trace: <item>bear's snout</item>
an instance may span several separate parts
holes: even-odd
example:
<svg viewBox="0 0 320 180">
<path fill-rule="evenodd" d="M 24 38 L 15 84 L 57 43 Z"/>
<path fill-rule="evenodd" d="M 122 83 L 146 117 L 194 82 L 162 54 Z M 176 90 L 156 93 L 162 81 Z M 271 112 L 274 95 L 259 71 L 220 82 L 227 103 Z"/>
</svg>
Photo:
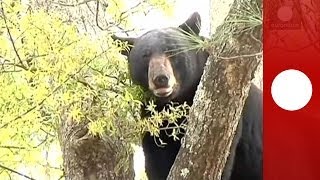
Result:
<svg viewBox="0 0 320 180">
<path fill-rule="evenodd" d="M 174 87 L 176 83 L 176 79 L 173 72 L 173 69 L 170 62 L 169 58 L 164 55 L 160 56 L 157 56 L 150 59 L 148 71 L 148 84 L 149 88 L 155 96 L 160 97 L 167 97 L 171 95 L 174 89 Z"/>
<path fill-rule="evenodd" d="M 161 75 L 156 76 L 153 81 L 153 82 L 157 88 L 159 88 L 168 87 L 169 79 L 169 77 L 168 76 L 164 74 L 159 74 Z"/>
</svg>

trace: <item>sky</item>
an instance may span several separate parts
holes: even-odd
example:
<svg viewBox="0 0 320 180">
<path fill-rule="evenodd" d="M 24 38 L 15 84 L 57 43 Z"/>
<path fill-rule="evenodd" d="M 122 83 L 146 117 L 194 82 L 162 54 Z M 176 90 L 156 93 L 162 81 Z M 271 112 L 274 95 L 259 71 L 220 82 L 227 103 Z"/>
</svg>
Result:
<svg viewBox="0 0 320 180">
<path fill-rule="evenodd" d="M 183 23 L 193 12 L 197 12 L 200 14 L 201 18 L 201 22 L 202 26 L 200 34 L 208 37 L 210 24 L 209 21 L 209 0 L 176 0 L 176 4 L 174 5 L 173 16 L 171 17 L 167 17 L 163 15 L 160 11 L 154 11 L 150 12 L 147 16 L 140 16 L 134 17 L 133 22 L 135 26 L 145 30 L 145 31 L 158 28 L 177 26 Z"/>
</svg>

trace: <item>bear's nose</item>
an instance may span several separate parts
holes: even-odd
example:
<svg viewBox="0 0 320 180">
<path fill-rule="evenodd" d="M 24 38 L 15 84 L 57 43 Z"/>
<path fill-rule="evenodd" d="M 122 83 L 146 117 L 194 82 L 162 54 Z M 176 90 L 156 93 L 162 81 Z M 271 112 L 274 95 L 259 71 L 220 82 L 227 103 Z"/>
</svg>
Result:
<svg viewBox="0 0 320 180">
<path fill-rule="evenodd" d="M 158 76 L 154 79 L 154 83 L 157 88 L 167 87 L 168 86 L 168 82 L 169 80 L 168 76 L 164 75 L 160 75 Z"/>
</svg>

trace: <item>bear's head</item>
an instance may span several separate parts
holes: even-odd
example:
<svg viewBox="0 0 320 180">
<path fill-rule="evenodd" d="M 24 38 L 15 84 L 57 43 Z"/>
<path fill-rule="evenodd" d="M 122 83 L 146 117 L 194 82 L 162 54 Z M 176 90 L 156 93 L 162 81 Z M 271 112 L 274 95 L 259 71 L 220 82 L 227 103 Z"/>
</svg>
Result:
<svg viewBox="0 0 320 180">
<path fill-rule="evenodd" d="M 176 28 L 165 28 L 152 30 L 137 38 L 122 38 L 114 36 L 114 38 L 122 41 L 126 41 L 131 47 L 128 51 L 123 50 L 121 54 L 128 55 L 129 69 L 133 82 L 136 83 L 149 90 L 156 96 L 158 100 L 165 103 L 171 101 L 176 101 L 180 102 L 187 101 L 192 101 L 193 97 L 202 74 L 208 56 L 207 52 L 198 49 L 192 48 L 192 39 L 186 37 L 191 34 L 199 37 L 200 27 L 200 16 L 198 13 L 194 13 L 182 24 Z"/>
</svg>

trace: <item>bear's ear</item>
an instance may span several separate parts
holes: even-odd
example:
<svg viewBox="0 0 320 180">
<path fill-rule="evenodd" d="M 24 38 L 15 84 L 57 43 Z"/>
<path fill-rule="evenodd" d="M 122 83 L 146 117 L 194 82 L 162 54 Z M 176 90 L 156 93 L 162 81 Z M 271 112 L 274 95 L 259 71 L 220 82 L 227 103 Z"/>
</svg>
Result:
<svg viewBox="0 0 320 180">
<path fill-rule="evenodd" d="M 201 18 L 199 13 L 198 12 L 194 12 L 184 23 L 179 26 L 179 28 L 180 28 L 184 31 L 189 33 L 199 35 L 200 30 L 201 26 Z"/>
<path fill-rule="evenodd" d="M 121 53 L 123 55 L 128 56 L 132 48 L 136 38 L 124 37 L 119 37 L 115 35 L 112 35 L 112 39 L 116 41 L 117 40 L 118 40 L 124 43 L 127 43 L 128 47 L 128 49 L 125 49 L 121 50 L 120 54 Z"/>
</svg>

